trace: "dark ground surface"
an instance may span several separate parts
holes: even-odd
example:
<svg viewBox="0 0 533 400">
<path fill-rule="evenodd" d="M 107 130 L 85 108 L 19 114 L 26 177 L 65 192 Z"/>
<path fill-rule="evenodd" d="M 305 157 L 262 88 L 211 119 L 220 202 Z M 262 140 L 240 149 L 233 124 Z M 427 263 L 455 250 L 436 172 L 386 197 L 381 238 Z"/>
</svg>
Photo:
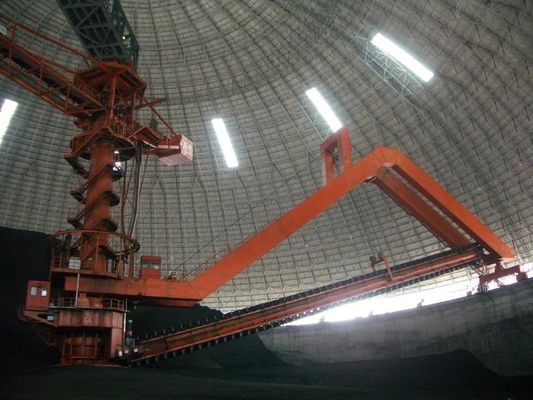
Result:
<svg viewBox="0 0 533 400">
<path fill-rule="evenodd" d="M 295 367 L 283 363 L 264 347 L 258 337 L 252 336 L 142 368 L 76 367 L 52 367 L 56 354 L 38 341 L 27 325 L 17 322 L 17 309 L 24 301 L 26 281 L 31 278 L 46 278 L 49 245 L 46 235 L 0 228 L 0 250 L 2 274 L 0 274 L 0 399 L 192 399 L 458 399 L 533 399 L 533 377 L 504 378 L 492 373 L 466 351 L 413 359 L 314 365 Z M 141 335 L 184 323 L 201 321 L 218 312 L 202 307 L 185 310 L 140 307 L 129 315 L 133 319 L 136 334 Z"/>
<path fill-rule="evenodd" d="M 444 356 L 412 360 L 399 360 L 376 363 L 349 363 L 307 366 L 303 368 L 281 365 L 245 366 L 228 366 L 206 369 L 205 360 L 195 367 L 190 360 L 182 360 L 183 366 L 132 369 L 97 367 L 58 367 L 33 371 L 18 372 L 0 377 L 0 398 L 7 399 L 181 399 L 370 399 L 494 399 L 508 400 L 533 399 L 530 378 L 506 379 L 492 375 L 466 354 L 455 353 Z"/>
</svg>

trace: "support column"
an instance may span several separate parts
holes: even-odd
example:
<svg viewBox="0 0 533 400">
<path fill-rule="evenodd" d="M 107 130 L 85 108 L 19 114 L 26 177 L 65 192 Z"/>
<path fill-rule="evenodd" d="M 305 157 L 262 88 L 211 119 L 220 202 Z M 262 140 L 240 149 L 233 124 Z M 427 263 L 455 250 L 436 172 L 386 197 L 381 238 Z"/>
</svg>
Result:
<svg viewBox="0 0 533 400">
<path fill-rule="evenodd" d="M 102 231 L 102 233 L 91 235 L 82 247 L 81 254 L 84 255 L 93 254 L 88 258 L 82 261 L 82 268 L 92 270 L 98 273 L 105 273 L 107 269 L 107 255 L 105 250 L 108 240 L 108 229 L 105 221 L 111 220 L 111 203 L 110 199 L 106 193 L 113 193 L 112 172 L 108 166 L 113 164 L 114 160 L 114 149 L 112 141 L 108 139 L 100 139 L 91 147 L 91 155 L 89 172 L 87 179 L 92 182 L 91 186 L 87 189 L 87 196 L 85 204 L 87 211 L 83 225 L 83 229 Z"/>
</svg>

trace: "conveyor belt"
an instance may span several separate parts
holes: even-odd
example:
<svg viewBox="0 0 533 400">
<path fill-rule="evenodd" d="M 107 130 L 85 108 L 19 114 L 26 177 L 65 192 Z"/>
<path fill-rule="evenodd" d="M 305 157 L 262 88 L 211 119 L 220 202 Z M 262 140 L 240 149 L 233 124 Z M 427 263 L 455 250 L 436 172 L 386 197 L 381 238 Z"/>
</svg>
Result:
<svg viewBox="0 0 533 400">
<path fill-rule="evenodd" d="M 141 341 L 131 357 L 120 362 L 136 365 L 176 356 L 235 339 L 278 326 L 296 319 L 313 314 L 355 298 L 366 298 L 394 290 L 462 268 L 475 265 L 481 260 L 480 248 L 476 243 L 467 246 L 391 267 L 393 277 L 392 281 L 386 270 L 377 271 L 268 302 L 225 314 L 222 318 L 207 322 L 201 325 L 177 331 L 174 327 L 168 331 L 164 330 L 161 335 Z"/>
</svg>

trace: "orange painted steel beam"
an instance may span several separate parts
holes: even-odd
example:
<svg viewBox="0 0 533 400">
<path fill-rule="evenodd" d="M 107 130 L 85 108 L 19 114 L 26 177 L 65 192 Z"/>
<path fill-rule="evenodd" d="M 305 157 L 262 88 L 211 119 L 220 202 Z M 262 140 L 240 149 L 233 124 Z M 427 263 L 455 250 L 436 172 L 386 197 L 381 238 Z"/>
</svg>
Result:
<svg viewBox="0 0 533 400">
<path fill-rule="evenodd" d="M 374 151 L 360 160 L 335 178 L 329 180 L 328 184 L 297 205 L 292 209 L 245 241 L 225 257 L 197 277 L 191 282 L 202 295 L 207 296 L 242 271 L 247 268 L 307 223 L 334 204 L 359 184 L 372 177 L 376 170 L 381 167 L 377 159 L 373 156 Z"/>
<path fill-rule="evenodd" d="M 376 174 L 372 183 L 374 183 L 403 208 L 407 212 L 412 215 L 426 227 L 431 232 L 448 246 L 453 248 L 467 245 L 471 242 L 447 220 L 418 196 L 405 184 L 384 168 L 381 168 Z"/>
<path fill-rule="evenodd" d="M 140 297 L 143 304 L 182 306 L 188 307 L 203 299 L 202 294 L 197 292 L 196 288 L 188 282 L 164 279 L 110 279 L 94 277 L 88 277 L 82 275 L 79 280 L 78 291 L 90 294 L 102 295 L 104 294 L 127 297 Z M 77 285 L 77 277 L 73 276 L 65 276 L 64 287 L 65 291 L 75 292 Z"/>
<path fill-rule="evenodd" d="M 381 162 L 385 166 L 390 166 L 440 210 L 480 244 L 497 260 L 510 260 L 516 258 L 515 252 L 500 239 L 486 226 L 477 218 L 472 214 L 458 201 L 448 193 L 419 167 L 398 150 L 383 147 L 375 150 L 375 155 Z"/>
<path fill-rule="evenodd" d="M 382 147 L 376 149 L 352 165 L 343 164 L 343 173 L 330 179 L 326 185 L 279 218 L 242 243 L 226 256 L 188 283 L 181 285 L 172 285 L 174 289 L 170 290 L 171 283 L 166 281 L 148 282 L 142 279 L 132 282 L 110 281 L 101 286 L 89 279 L 80 280 L 79 290 L 94 293 L 110 293 L 127 296 L 142 293 L 143 296 L 194 300 L 203 299 L 256 261 L 288 237 L 339 200 L 361 183 L 380 176 L 383 167 L 389 167 L 394 169 L 436 205 L 488 251 L 498 259 L 514 258 L 514 252 L 507 246 L 474 216 L 403 154 L 398 150 Z M 453 243 L 465 243 L 463 239 L 446 231 L 449 227 L 440 215 L 434 221 L 430 221 L 435 215 L 428 211 L 429 207 L 420 199 L 411 205 L 412 210 L 441 234 Z M 67 278 L 66 289 L 74 290 L 74 278 Z M 343 128 L 337 134 L 345 134 L 347 130 Z M 395 184 L 389 178 L 387 182 L 391 185 Z"/>
<path fill-rule="evenodd" d="M 222 259 L 197 277 L 191 283 L 203 296 L 207 296 L 257 260 L 303 226 L 339 200 L 361 183 L 375 177 L 383 167 L 391 167 L 399 173 L 463 229 L 491 253 L 499 259 L 515 258 L 514 252 L 464 207 L 403 154 L 398 150 L 383 147 L 379 147 L 350 166 L 343 164 L 343 172 L 336 177 L 329 177 L 327 184 L 288 212 L 244 242 Z M 336 135 L 344 135 L 347 129 L 343 127 Z M 428 209 L 423 207 L 422 213 Z"/>
<path fill-rule="evenodd" d="M 350 167 L 351 163 L 351 149 L 348 129 L 342 129 L 336 134 L 330 136 L 323 141 L 320 146 L 320 150 L 322 163 L 323 185 L 325 185 L 338 174 L 340 174 Z"/>
<path fill-rule="evenodd" d="M 392 280 L 385 274 L 353 282 L 349 282 L 337 287 L 326 288 L 316 293 L 256 310 L 243 314 L 172 334 L 144 341 L 138 346 L 140 357 L 134 361 L 138 361 L 204 343 L 265 325 L 280 321 L 303 312 L 320 308 L 345 299 L 386 288 L 406 282 L 414 278 L 445 270 L 453 267 L 479 261 L 480 257 L 475 250 L 470 250 L 463 253 L 458 253 L 445 256 L 398 270 L 394 270 Z"/>
</svg>

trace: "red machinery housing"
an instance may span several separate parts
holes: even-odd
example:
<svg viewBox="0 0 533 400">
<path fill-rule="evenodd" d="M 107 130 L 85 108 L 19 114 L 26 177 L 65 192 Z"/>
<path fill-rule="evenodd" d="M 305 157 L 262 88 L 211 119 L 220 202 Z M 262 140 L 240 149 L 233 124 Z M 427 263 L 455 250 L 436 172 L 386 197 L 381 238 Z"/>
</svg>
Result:
<svg viewBox="0 0 533 400">
<path fill-rule="evenodd" d="M 305 293 L 301 299 L 288 300 L 281 305 L 264 305 L 268 311 L 246 313 L 242 318 L 232 318 L 186 339 L 174 336 L 145 345 L 146 356 L 153 356 L 242 330 L 265 325 L 354 295 L 389 287 L 416 277 L 472 262 L 478 266 L 494 266 L 496 275 L 488 275 L 485 280 L 519 272 L 519 266 L 504 269 L 500 262 L 515 259 L 514 252 L 456 200 L 397 149 L 380 147 L 353 164 L 348 130 L 344 127 L 321 144 L 324 182 L 323 187 L 238 246 L 227 255 L 187 280 L 161 276 L 159 256 L 142 256 L 137 274 L 134 255 L 140 246 L 135 239 L 117 232 L 119 224 L 113 217 L 112 208 L 124 200 L 124 194 L 116 193 L 114 183 L 123 177 L 123 171 L 114 164 L 118 161 L 125 161 L 140 153 L 155 155 L 166 165 L 177 165 L 191 161 L 193 144 L 182 135 L 175 134 L 165 121 L 170 137 L 134 119 L 136 110 L 145 107 L 154 108 L 144 97 L 146 84 L 129 66 L 113 61 L 98 61 L 5 16 L 0 17 L 9 29 L 8 35 L 0 35 L 0 73 L 71 117 L 82 131 L 72 139 L 65 158 L 82 180 L 70 193 L 80 204 L 79 210 L 67 220 L 76 229 L 55 233 L 53 255 L 50 264 L 50 279 L 46 281 L 29 281 L 25 307 L 20 319 L 33 323 L 49 344 L 60 347 L 62 364 L 104 364 L 114 362 L 115 356 L 125 342 L 125 319 L 129 300 L 150 305 L 188 307 L 201 301 L 363 182 L 374 183 L 456 253 L 444 255 L 397 271 L 387 265 L 387 274 L 344 284 L 339 288 L 327 288 L 322 292 Z M 89 67 L 80 71 L 74 71 L 33 53 L 17 41 L 19 31 L 38 37 L 82 59 Z M 372 262 L 372 268 L 386 259 L 383 255 Z"/>
</svg>

